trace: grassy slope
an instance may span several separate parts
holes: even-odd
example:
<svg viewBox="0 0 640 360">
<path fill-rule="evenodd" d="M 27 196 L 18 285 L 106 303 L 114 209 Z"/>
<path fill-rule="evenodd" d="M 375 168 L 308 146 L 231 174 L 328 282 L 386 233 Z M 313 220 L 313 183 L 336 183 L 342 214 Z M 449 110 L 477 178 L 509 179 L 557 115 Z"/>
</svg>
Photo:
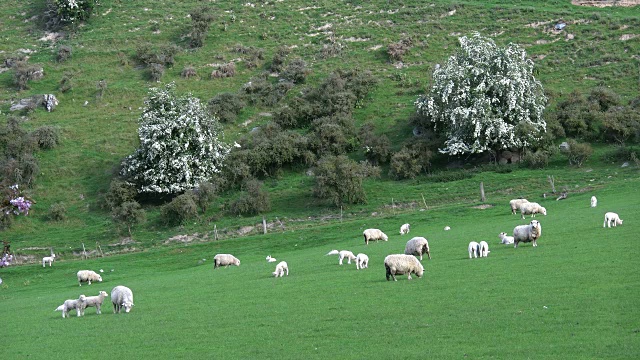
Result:
<svg viewBox="0 0 640 360">
<path fill-rule="evenodd" d="M 4 330 L 5 352 L 21 357 L 43 358 L 48 348 L 57 350 L 46 358 L 67 358 L 71 354 L 85 357 L 108 352 L 115 356 L 204 357 L 225 354 L 225 358 L 326 358 L 339 353 L 346 358 L 423 358 L 427 356 L 485 358 L 576 358 L 634 358 L 640 351 L 637 335 L 640 314 L 633 304 L 638 298 L 639 278 L 632 275 L 638 265 L 633 218 L 639 217 L 637 178 L 599 191 L 599 208 L 588 208 L 590 193 L 578 194 L 563 201 L 545 200 L 550 215 L 540 218 L 544 232 L 537 249 L 526 243 L 517 249 L 498 244 L 497 234 L 523 222 L 502 206 L 483 210 L 461 206 L 424 213 L 417 211 L 377 222 L 390 236 L 390 241 L 364 245 L 359 232 L 369 224 L 351 220 L 323 227 L 248 238 L 244 241 L 227 241 L 153 250 L 135 254 L 121 255 L 82 262 L 64 260 L 45 270 L 35 266 L 7 268 L 3 273 L 6 285 L 1 294 L 0 317 L 14 320 Z M 403 275 L 396 284 L 385 280 L 382 260 L 387 253 L 401 252 L 408 237 L 395 234 L 398 223 L 411 222 L 413 235 L 426 235 L 430 240 L 433 260 L 424 260 L 426 277 L 409 281 Z M 110 289 L 117 284 L 125 284 L 134 290 L 136 307 L 127 315 L 112 315 L 109 303 L 100 317 L 91 308 L 82 319 L 60 320 L 60 313 L 51 312 L 63 299 Z M 337 258 L 322 256 L 333 248 L 365 252 L 371 257 L 370 269 L 356 271 L 354 265 L 337 266 Z M 104 282 L 78 288 L 73 274 L 80 267 L 106 270 Z M 211 258 L 217 252 L 232 252 L 242 260 L 242 266 L 212 271 Z M 491 252 L 487 259 L 467 259 L 466 246 L 470 239 L 489 241 Z M 289 263 L 291 276 L 280 279 L 269 277 L 274 265 L 264 262 L 266 252 Z M 601 228 L 602 212 L 614 205 L 626 220 L 625 225 L 610 229 Z M 94 340 L 78 340 L 92 332 Z M 442 231 L 443 225 L 451 225 L 452 231 Z"/>
</svg>

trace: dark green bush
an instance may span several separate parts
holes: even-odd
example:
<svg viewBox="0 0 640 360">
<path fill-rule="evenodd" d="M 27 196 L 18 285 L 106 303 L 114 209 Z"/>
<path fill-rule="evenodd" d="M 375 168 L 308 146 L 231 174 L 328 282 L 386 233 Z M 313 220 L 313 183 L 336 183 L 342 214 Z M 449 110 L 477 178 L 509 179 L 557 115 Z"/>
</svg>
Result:
<svg viewBox="0 0 640 360">
<path fill-rule="evenodd" d="M 31 133 L 31 136 L 40 149 L 51 149 L 55 148 L 58 144 L 60 140 L 60 130 L 58 127 L 46 125 L 38 128 Z"/>
<path fill-rule="evenodd" d="M 358 142 L 355 127 L 355 123 L 351 115 L 344 114 L 340 114 L 319 118 L 313 121 L 311 125 L 311 131 L 308 136 L 309 142 L 309 148 L 320 157 L 327 155 L 338 155 L 345 154 L 352 151 L 356 148 Z"/>
<path fill-rule="evenodd" d="M 239 95 L 232 93 L 222 93 L 217 95 L 208 102 L 208 111 L 221 122 L 224 123 L 233 123 L 242 109 L 247 105 L 242 100 Z"/>
<path fill-rule="evenodd" d="M 191 12 L 190 15 L 192 21 L 192 25 L 190 37 L 191 37 L 190 44 L 191 48 L 198 48 L 203 46 L 210 26 L 214 19 L 211 8 L 207 6 L 203 6 L 196 9 Z"/>
<path fill-rule="evenodd" d="M 196 204 L 195 198 L 190 192 L 176 197 L 169 203 L 163 206 L 161 210 L 161 220 L 165 225 L 172 226 L 184 224 L 186 222 L 196 218 L 198 214 L 198 207 Z"/>
<path fill-rule="evenodd" d="M 622 145 L 630 140 L 636 143 L 640 142 L 640 112 L 630 106 L 625 107 L 612 107 L 604 114 L 604 118 L 602 124 L 602 129 L 605 140 Z"/>
<path fill-rule="evenodd" d="M 52 221 L 64 221 L 66 218 L 67 214 L 67 210 L 64 204 L 62 203 L 55 203 L 50 206 L 49 211 L 48 218 Z"/>
<path fill-rule="evenodd" d="M 126 202 L 130 202 L 134 201 L 137 194 L 137 192 L 134 186 L 123 181 L 119 179 L 115 179 L 111 181 L 109 190 L 105 196 L 105 200 L 110 209 L 112 210 Z"/>
<path fill-rule="evenodd" d="M 533 169 L 542 169 L 548 167 L 549 158 L 549 154 L 542 150 L 538 150 L 534 152 L 532 151 L 525 151 L 522 160 L 522 164 L 527 167 Z"/>
<path fill-rule="evenodd" d="M 192 192 L 194 196 L 196 203 L 203 213 L 206 212 L 209 205 L 216 197 L 218 190 L 217 186 L 209 182 L 205 182 L 198 185 Z"/>
<path fill-rule="evenodd" d="M 365 124 L 360 128 L 358 136 L 361 148 L 363 149 L 365 157 L 368 161 L 374 165 L 387 162 L 389 158 L 391 150 L 391 143 L 385 134 L 380 135 L 375 133 L 375 126 L 370 122 Z"/>
<path fill-rule="evenodd" d="M 38 80 L 44 76 L 43 69 L 41 65 L 32 65 L 25 62 L 19 62 L 13 67 L 14 71 L 14 83 L 18 88 L 20 90 L 24 90 L 28 89 L 28 82 Z"/>
<path fill-rule="evenodd" d="M 362 183 L 364 178 L 370 175 L 378 174 L 365 164 L 359 164 L 343 155 L 338 156 L 327 156 L 320 159 L 317 166 L 314 171 L 315 179 L 315 184 L 313 190 L 314 196 L 319 198 L 328 200 L 337 207 L 346 204 L 366 203 L 366 195 Z"/>
<path fill-rule="evenodd" d="M 237 199 L 230 204 L 229 211 L 236 215 L 253 215 L 269 211 L 271 208 L 269 193 L 263 189 L 263 183 L 255 179 L 249 179 L 244 185 L 244 190 L 238 199 Z"/>
<path fill-rule="evenodd" d="M 404 179 L 412 179 L 418 176 L 422 170 L 422 165 L 418 155 L 415 151 L 414 151 L 405 147 L 391 156 L 389 171 L 389 175 L 397 180 Z"/>
<path fill-rule="evenodd" d="M 63 45 L 58 48 L 57 55 L 57 59 L 56 57 L 57 62 L 63 62 L 67 60 L 71 57 L 72 53 L 72 47 L 67 45 Z"/>
<path fill-rule="evenodd" d="M 471 178 L 475 175 L 472 171 L 466 170 L 450 170 L 446 171 L 443 171 L 431 174 L 427 176 L 427 180 L 433 182 L 439 183 L 440 182 L 448 182 L 462 180 Z"/>
<path fill-rule="evenodd" d="M 584 162 L 592 155 L 593 151 L 589 143 L 579 143 L 573 139 L 568 139 L 567 142 L 569 146 L 569 149 L 563 152 L 569 161 L 569 165 L 575 165 L 581 167 Z"/>
<path fill-rule="evenodd" d="M 182 70 L 181 75 L 181 77 L 189 79 L 189 78 L 196 77 L 197 75 L 196 68 L 190 65 L 188 65 Z"/>
<path fill-rule="evenodd" d="M 280 74 L 281 78 L 286 80 L 295 84 L 301 84 L 305 82 L 306 78 L 310 71 L 305 60 L 298 58 L 293 60 L 284 68 Z"/>
<path fill-rule="evenodd" d="M 270 67 L 270 71 L 275 73 L 279 73 L 283 70 L 286 59 L 290 52 L 289 48 L 285 46 L 280 46 L 276 51 L 272 60 Z"/>
<path fill-rule="evenodd" d="M 160 64 L 167 67 L 171 67 L 175 62 L 175 55 L 179 53 L 181 48 L 174 44 L 164 44 L 157 47 L 149 43 L 142 43 L 136 50 L 136 57 L 137 61 L 147 66 L 154 64 Z"/>
<path fill-rule="evenodd" d="M 149 74 L 150 80 L 155 82 L 159 82 L 164 74 L 165 68 L 163 64 L 155 63 L 151 63 L 149 66 Z"/>
<path fill-rule="evenodd" d="M 146 214 L 138 202 L 134 201 L 127 201 L 112 210 L 112 218 L 115 222 L 126 226 L 130 237 L 132 236 L 131 229 L 134 225 L 142 223 L 146 220 Z"/>
</svg>

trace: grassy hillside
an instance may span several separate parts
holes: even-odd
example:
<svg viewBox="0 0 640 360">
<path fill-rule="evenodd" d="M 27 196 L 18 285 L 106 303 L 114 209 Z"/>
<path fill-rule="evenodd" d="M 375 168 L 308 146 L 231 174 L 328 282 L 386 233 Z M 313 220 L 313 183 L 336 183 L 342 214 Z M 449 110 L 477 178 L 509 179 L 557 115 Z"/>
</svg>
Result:
<svg viewBox="0 0 640 360">
<path fill-rule="evenodd" d="M 92 18 L 72 33 L 59 37 L 44 31 L 37 17 L 44 9 L 41 1 L 8 1 L 0 3 L 1 54 L 6 56 L 20 51 L 29 55 L 29 63 L 44 65 L 45 77 L 19 93 L 12 82 L 13 71 L 0 72 L 0 109 L 5 116 L 12 102 L 36 94 L 55 93 L 61 104 L 51 113 L 40 110 L 28 114 L 24 126 L 31 130 L 43 125 L 58 125 L 64 133 L 61 146 L 37 154 L 41 171 L 32 194 L 37 203 L 29 217 L 20 218 L 12 228 L 2 234 L 18 249 L 55 246 L 60 251 L 78 250 L 82 241 L 90 246 L 118 243 L 123 235 L 113 225 L 102 199 L 119 162 L 137 147 L 137 121 L 148 87 L 161 85 L 148 81 L 148 71 L 135 62 L 136 50 L 146 42 L 156 46 L 175 44 L 184 48 L 162 78 L 162 82 L 176 81 L 179 92 L 190 92 L 206 101 L 221 92 L 236 92 L 248 79 L 267 69 L 279 45 L 292 49 L 288 59 L 303 58 L 312 70 L 307 83 L 318 83 L 334 70 L 355 67 L 371 70 L 381 82 L 355 113 L 357 122 L 374 121 L 397 147 L 412 134 L 406 118 L 414 111 L 413 100 L 429 86 L 429 75 L 436 63 L 443 63 L 457 45 L 457 37 L 478 31 L 502 44 L 514 42 L 525 47 L 538 66 L 538 76 L 555 101 L 573 90 L 605 85 L 629 99 L 638 93 L 638 38 L 632 36 L 640 18 L 640 8 L 597 8 L 572 6 L 568 1 L 539 2 L 535 1 L 433 2 L 412 1 L 324 2 L 311 5 L 303 1 L 247 3 L 210 3 L 217 16 L 203 48 L 188 50 L 189 12 L 202 4 L 197 1 L 149 1 L 141 2 L 101 1 Z M 369 204 L 344 209 L 343 217 L 362 218 L 372 213 L 388 215 L 411 208 L 418 209 L 424 198 L 429 207 L 448 206 L 478 198 L 472 187 L 416 181 L 395 182 L 385 178 L 365 183 Z M 272 211 L 264 215 L 269 220 L 288 219 L 287 228 L 322 225 L 322 219 L 339 216 L 340 211 L 310 196 L 311 179 L 297 170 L 265 182 L 273 200 Z M 210 234 L 214 225 L 230 236 L 243 226 L 257 224 L 262 218 L 218 218 L 218 207 L 229 195 L 218 202 L 197 222 L 176 230 L 159 225 L 157 208 L 148 207 L 148 221 L 134 230 L 137 248 L 158 244 L 177 234 Z M 558 160 L 549 171 L 536 175 L 538 188 L 533 190 L 515 178 L 513 182 L 500 178 L 492 188 L 492 173 L 485 174 L 481 180 L 502 199 L 514 195 L 539 194 L 547 174 L 556 174 L 563 181 L 591 176 L 578 171 L 564 177 L 566 169 Z M 226 139 L 230 141 L 267 120 L 270 108 L 246 107 L 237 122 L 225 128 Z M 386 51 L 388 44 L 410 37 L 414 44 L 402 63 L 390 61 Z M 265 55 L 256 68 L 248 68 L 242 56 L 233 50 L 238 45 L 263 49 Z M 238 74 L 232 78 L 210 79 L 213 65 L 236 60 Z M 68 220 L 62 223 L 47 221 L 48 207 L 60 201 L 68 208 Z M 63 45 L 71 46 L 74 52 L 68 62 L 56 62 L 57 49 Z M 195 79 L 182 79 L 179 72 L 190 64 L 199 73 Z M 61 93 L 58 86 L 64 75 L 73 79 L 73 90 Z M 322 51 L 325 44 L 343 49 L 336 57 L 324 57 Z M 103 96 L 98 98 L 97 82 L 104 79 L 108 86 Z M 550 30 L 561 19 L 569 24 L 561 33 Z"/>
</svg>

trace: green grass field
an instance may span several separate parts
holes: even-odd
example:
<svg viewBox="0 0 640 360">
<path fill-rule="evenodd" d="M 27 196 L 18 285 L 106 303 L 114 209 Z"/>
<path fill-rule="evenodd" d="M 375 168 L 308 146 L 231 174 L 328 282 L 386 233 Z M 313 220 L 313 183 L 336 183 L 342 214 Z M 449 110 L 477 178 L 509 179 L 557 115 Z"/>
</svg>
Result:
<svg viewBox="0 0 640 360">
<path fill-rule="evenodd" d="M 599 207 L 589 208 L 590 192 L 579 193 L 560 202 L 549 197 L 540 201 L 550 214 L 537 217 L 544 229 L 537 248 L 525 243 L 517 248 L 500 244 L 496 234 L 528 221 L 511 214 L 505 202 L 483 210 L 464 204 L 442 209 L 406 212 L 379 218 L 335 221 L 325 226 L 217 242 L 160 248 L 137 253 L 87 260 L 58 261 L 51 268 L 31 265 L 3 269 L 0 315 L 4 322 L 3 351 L 11 358 L 88 358 L 97 354 L 123 357 L 194 358 L 332 358 L 457 358 L 636 358 L 640 352 L 640 312 L 635 305 L 640 295 L 639 285 L 636 217 L 640 216 L 638 202 L 640 181 L 637 176 L 612 182 L 598 189 Z M 52 311 L 66 299 L 110 289 L 122 283 L 134 290 L 135 306 L 129 314 L 113 314 L 108 297 L 101 316 L 91 307 L 82 318 L 62 319 L 59 312 Z M 423 260 L 426 276 L 409 281 L 402 275 L 397 282 L 386 282 L 383 260 L 388 253 L 401 253 L 410 236 L 426 236 L 430 242 L 432 260 Z M 369 268 L 357 271 L 354 264 L 339 266 L 337 256 L 323 256 L 333 248 L 367 253 L 371 259 Z M 78 287 L 74 273 L 81 268 L 104 269 L 103 282 Z M 213 270 L 212 259 L 215 253 L 233 253 L 242 260 L 241 266 Z M 490 242 L 489 258 L 468 260 L 467 245 L 470 240 Z M 379 227 L 389 235 L 389 241 L 364 245 L 360 232 L 366 227 Z M 291 275 L 277 279 L 270 276 L 276 264 L 268 264 L 263 257 L 269 254 L 290 264 Z M 625 221 L 622 227 L 602 229 L 603 213 L 613 207 Z M 413 224 L 410 235 L 400 236 L 397 230 L 404 221 Z M 625 177 L 635 172 L 620 173 Z"/>
</svg>

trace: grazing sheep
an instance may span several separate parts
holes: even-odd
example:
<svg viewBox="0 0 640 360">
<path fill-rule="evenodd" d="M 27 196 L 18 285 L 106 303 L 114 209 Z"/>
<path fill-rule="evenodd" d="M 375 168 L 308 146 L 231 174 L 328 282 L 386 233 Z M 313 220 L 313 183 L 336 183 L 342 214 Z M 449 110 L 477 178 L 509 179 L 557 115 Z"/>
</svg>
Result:
<svg viewBox="0 0 640 360">
<path fill-rule="evenodd" d="M 591 207 L 593 208 L 597 206 L 597 198 L 594 196 L 592 196 L 591 199 Z"/>
<path fill-rule="evenodd" d="M 445 226 L 444 229 L 444 231 L 449 231 L 451 229 L 450 226 Z"/>
<path fill-rule="evenodd" d="M 363 233 L 364 239 L 366 244 L 368 245 L 369 241 L 375 240 L 376 241 L 381 240 L 388 241 L 388 236 L 378 229 L 365 229 Z"/>
<path fill-rule="evenodd" d="M 100 291 L 98 296 L 92 296 L 86 297 L 86 306 L 81 310 L 83 316 L 84 314 L 84 310 L 89 307 L 96 307 L 96 314 L 101 314 L 101 306 L 104 301 L 104 298 L 108 296 L 108 294 L 104 291 Z"/>
<path fill-rule="evenodd" d="M 240 260 L 238 259 L 234 256 L 230 254 L 216 254 L 214 257 L 214 269 L 215 269 L 222 266 L 227 267 L 230 265 L 240 266 Z"/>
<path fill-rule="evenodd" d="M 95 272 L 91 270 L 81 270 L 77 272 L 77 277 L 80 287 L 82 284 L 82 282 L 88 282 L 88 285 L 91 285 L 91 282 L 94 281 L 102 282 L 102 279 L 100 275 Z"/>
<path fill-rule="evenodd" d="M 282 277 L 286 271 L 286 273 L 287 277 L 289 274 L 288 264 L 284 261 L 280 261 L 282 262 L 278 263 L 275 270 L 272 274 L 276 277 Z"/>
<path fill-rule="evenodd" d="M 512 244 L 514 243 L 514 239 L 513 236 L 508 236 L 506 232 L 501 232 L 499 235 L 500 240 L 501 238 L 501 244 Z"/>
<path fill-rule="evenodd" d="M 54 311 L 62 311 L 62 318 L 69 317 L 69 311 L 75 309 L 78 317 L 83 316 L 83 310 L 86 305 L 86 295 L 80 295 L 79 299 L 70 299 L 66 300 L 63 304 L 56 308 Z"/>
<path fill-rule="evenodd" d="M 522 204 L 520 208 L 522 219 L 525 219 L 525 215 L 531 215 L 531 217 L 535 217 L 535 215 L 539 213 L 545 215 L 546 217 L 547 213 L 546 208 L 545 208 L 534 202 L 530 202 L 528 203 Z"/>
<path fill-rule="evenodd" d="M 480 242 L 479 243 L 479 252 L 480 256 L 478 257 L 488 257 L 489 249 L 488 244 L 486 241 L 482 241 Z"/>
<path fill-rule="evenodd" d="M 406 243 L 404 254 L 411 255 L 420 256 L 420 260 L 424 259 L 423 258 L 423 254 L 427 254 L 429 260 L 430 258 L 431 260 L 429 246 L 427 239 L 423 237 L 415 237 L 410 240 Z"/>
<path fill-rule="evenodd" d="M 620 219 L 618 214 L 613 212 L 607 212 L 605 215 L 603 226 L 604 227 L 606 226 L 610 228 L 612 226 L 616 227 L 618 225 L 622 225 L 623 221 L 624 220 Z"/>
<path fill-rule="evenodd" d="M 277 260 L 269 255 L 266 258 L 267 262 L 271 263 L 272 262 L 276 262 Z"/>
<path fill-rule="evenodd" d="M 356 256 L 350 251 L 346 250 L 337 251 L 339 250 L 333 250 L 328 253 L 324 256 L 331 255 L 339 255 L 339 265 L 343 265 L 343 259 L 347 258 L 348 262 L 348 264 L 351 264 L 351 260 L 356 260 Z"/>
<path fill-rule="evenodd" d="M 401 235 L 408 234 L 410 231 L 410 224 L 406 223 L 402 225 L 400 229 L 400 233 Z"/>
<path fill-rule="evenodd" d="M 386 278 L 389 282 L 391 276 L 395 282 L 397 280 L 395 275 L 399 275 L 408 274 L 408 280 L 412 280 L 411 274 L 413 273 L 420 278 L 424 273 L 424 267 L 414 255 L 398 254 L 392 254 L 385 257 L 384 261 L 386 272 Z"/>
<path fill-rule="evenodd" d="M 470 260 L 473 256 L 473 258 L 478 258 L 480 255 L 480 247 L 479 243 L 475 242 L 476 241 L 471 241 L 468 246 L 468 251 Z"/>
<path fill-rule="evenodd" d="M 120 285 L 113 288 L 111 292 L 111 300 L 113 304 L 114 308 L 114 313 L 120 313 L 120 310 L 124 307 L 126 313 L 130 312 L 131 308 L 134 306 L 133 299 L 133 294 L 130 288 Z"/>
<path fill-rule="evenodd" d="M 55 258 L 55 254 L 51 254 L 51 256 L 47 257 L 43 257 L 42 259 L 42 263 L 43 267 L 45 267 L 45 263 L 48 263 L 51 268 L 53 261 L 54 263 Z"/>
<path fill-rule="evenodd" d="M 520 210 L 522 204 L 530 202 L 526 199 L 514 199 L 510 201 L 510 209 L 511 207 L 512 214 L 516 214 L 516 212 Z"/>
<path fill-rule="evenodd" d="M 524 225 L 516 226 L 513 231 L 514 243 L 514 248 L 517 248 L 519 242 L 532 242 L 534 247 L 538 246 L 537 245 L 537 240 L 541 235 L 541 224 L 536 220 L 532 220 L 529 225 Z"/>
<path fill-rule="evenodd" d="M 365 254 L 363 253 L 359 253 L 356 257 L 355 262 L 356 260 L 356 268 L 357 270 L 361 269 L 368 268 L 369 257 Z"/>
</svg>

